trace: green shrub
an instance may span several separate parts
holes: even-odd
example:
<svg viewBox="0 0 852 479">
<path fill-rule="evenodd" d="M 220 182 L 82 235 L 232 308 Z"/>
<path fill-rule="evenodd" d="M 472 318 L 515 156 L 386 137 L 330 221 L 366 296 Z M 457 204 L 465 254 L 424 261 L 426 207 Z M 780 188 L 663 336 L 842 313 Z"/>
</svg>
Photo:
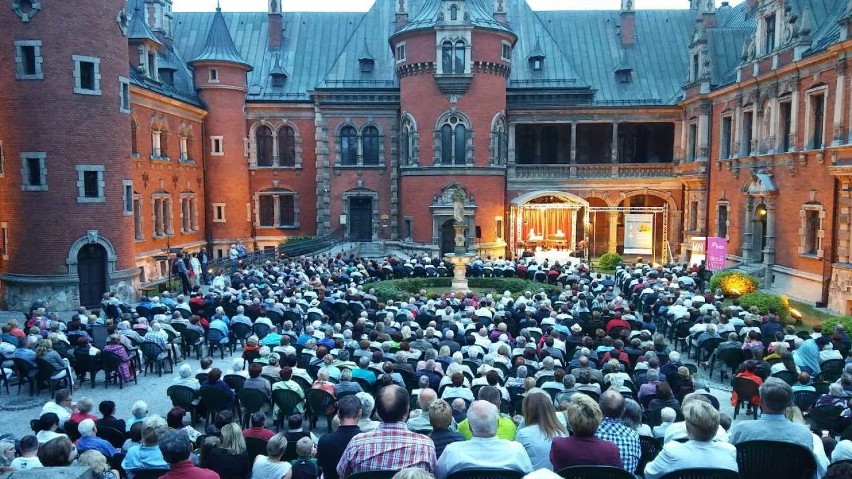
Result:
<svg viewBox="0 0 852 479">
<path fill-rule="evenodd" d="M 852 317 L 846 316 L 842 317 L 837 317 L 826 320 L 822 322 L 822 331 L 829 334 L 833 334 L 835 326 L 839 324 L 843 325 L 844 329 L 847 333 L 852 330 Z"/>
<path fill-rule="evenodd" d="M 598 265 L 600 269 L 607 270 L 614 270 L 622 261 L 622 257 L 616 253 L 608 252 L 600 256 L 598 260 Z"/>
<path fill-rule="evenodd" d="M 710 288 L 713 292 L 720 288 L 725 296 L 731 296 L 744 295 L 756 292 L 758 288 L 758 280 L 754 277 L 739 271 L 731 270 L 726 270 L 713 274 L 710 280 Z"/>
<path fill-rule="evenodd" d="M 739 298 L 740 305 L 747 310 L 753 306 L 758 308 L 760 314 L 766 314 L 770 307 L 774 307 L 777 315 L 783 319 L 789 317 L 789 307 L 781 297 L 772 293 L 760 292 L 754 292 L 744 295 Z"/>
<path fill-rule="evenodd" d="M 375 289 L 375 294 L 380 302 L 405 300 L 424 289 L 439 288 L 449 291 L 451 287 L 452 278 L 444 277 L 432 278 L 410 278 L 395 280 L 381 281 L 367 285 L 367 287 Z M 516 295 L 526 291 L 536 292 L 542 289 L 546 291 L 557 291 L 556 286 L 517 278 L 469 278 L 469 286 L 485 293 L 493 292 L 499 294 L 507 290 Z M 433 299 L 439 296 L 439 292 L 427 292 L 427 297 Z"/>
</svg>

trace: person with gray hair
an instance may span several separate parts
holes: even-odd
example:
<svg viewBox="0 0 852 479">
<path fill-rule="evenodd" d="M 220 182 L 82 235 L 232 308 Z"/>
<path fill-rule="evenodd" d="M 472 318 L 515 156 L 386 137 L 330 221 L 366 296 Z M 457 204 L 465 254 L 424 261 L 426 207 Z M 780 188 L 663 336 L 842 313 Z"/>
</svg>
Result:
<svg viewBox="0 0 852 479">
<path fill-rule="evenodd" d="M 652 432 L 650 426 L 642 423 L 642 409 L 638 402 L 629 398 L 625 400 L 624 410 L 620 419 L 623 424 L 637 432 L 641 436 L 645 436 L 652 437 Z"/>
<path fill-rule="evenodd" d="M 770 377 L 759 387 L 761 415 L 756 421 L 743 421 L 733 426 L 729 435 L 729 442 L 735 446 L 743 442 L 759 440 L 785 442 L 799 445 L 809 450 L 813 450 L 813 443 L 812 434 L 808 427 L 788 420 L 785 416 L 785 410 L 792 403 L 793 392 L 791 386 L 782 380 L 774 377 Z M 818 465 L 817 477 L 821 477 L 825 472 L 825 468 L 820 466 L 820 458 L 814 457 Z"/>
<path fill-rule="evenodd" d="M 148 407 L 147 403 L 141 400 L 137 400 L 132 406 L 131 411 L 132 417 L 126 421 L 127 432 L 129 432 L 133 424 L 144 421 L 148 414 Z"/>
<path fill-rule="evenodd" d="M 266 449 L 267 455 L 257 455 L 251 469 L 251 475 L 252 479 L 281 479 L 290 475 L 292 468 L 291 464 L 287 461 L 282 459 L 288 443 L 285 433 L 277 433 L 268 440 Z"/>
<path fill-rule="evenodd" d="M 647 464 L 644 471 L 646 479 L 656 479 L 674 471 L 686 469 L 701 468 L 723 469 L 738 472 L 737 455 L 736 448 L 731 444 L 721 441 L 713 441 L 719 426 L 719 412 L 709 403 L 702 401 L 692 401 L 684 406 L 683 411 L 689 440 L 684 443 L 674 441 L 667 443 L 657 457 L 651 462 Z"/>
<path fill-rule="evenodd" d="M 164 459 L 170 466 L 170 471 L 161 477 L 167 479 L 178 479 L 190 477 L 194 479 L 221 479 L 218 474 L 210 470 L 196 467 L 190 457 L 193 446 L 186 432 L 180 430 L 168 432 L 162 435 L 159 440 L 158 445 Z"/>
<path fill-rule="evenodd" d="M 531 472 L 533 468 L 529 456 L 524 448 L 520 443 L 503 439 L 497 438 L 498 418 L 499 409 L 489 401 L 477 400 L 472 403 L 467 412 L 467 419 L 473 439 L 469 441 L 454 442 L 446 446 L 436 465 L 436 479 L 446 479 L 450 474 L 468 469 L 478 469 L 487 468 L 517 471 L 525 474 Z"/>
<path fill-rule="evenodd" d="M 380 423 L 371 419 L 372 414 L 375 406 L 375 400 L 371 394 L 364 392 L 362 392 L 355 395 L 361 402 L 361 417 L 358 423 L 358 426 L 361 432 L 369 432 L 374 430 L 378 427 Z"/>
<path fill-rule="evenodd" d="M 528 373 L 528 368 L 524 365 L 520 365 L 516 370 L 516 377 L 510 377 L 506 380 L 505 385 L 506 388 L 513 387 L 523 387 L 526 378 Z"/>
</svg>

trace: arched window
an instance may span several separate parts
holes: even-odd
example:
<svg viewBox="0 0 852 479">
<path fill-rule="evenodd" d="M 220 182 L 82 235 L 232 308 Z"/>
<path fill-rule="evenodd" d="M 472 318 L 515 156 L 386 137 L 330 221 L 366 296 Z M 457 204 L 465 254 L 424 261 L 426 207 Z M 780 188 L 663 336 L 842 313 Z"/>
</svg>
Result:
<svg viewBox="0 0 852 479">
<path fill-rule="evenodd" d="M 163 158 L 169 158 L 168 147 L 169 132 L 167 126 L 161 124 L 160 129 L 160 149 L 161 151 L 160 156 Z"/>
<path fill-rule="evenodd" d="M 273 151 L 272 132 L 270 128 L 266 125 L 258 127 L 255 134 L 256 144 L 256 165 L 262 167 L 269 167 L 273 166 Z"/>
<path fill-rule="evenodd" d="M 453 70 L 453 43 L 448 40 L 443 42 L 442 47 L 442 70 L 444 74 L 451 74 Z"/>
<path fill-rule="evenodd" d="M 411 129 L 409 120 L 404 120 L 400 133 L 400 160 L 402 165 L 408 165 L 412 163 L 411 158 L 411 150 L 410 145 Z"/>
<path fill-rule="evenodd" d="M 152 126 L 151 136 L 152 140 L 152 151 L 151 156 L 154 158 L 159 158 L 163 156 L 161 140 L 162 140 L 162 135 L 160 127 L 156 122 Z"/>
<path fill-rule="evenodd" d="M 444 165 L 465 165 L 467 162 L 467 151 L 468 135 L 467 128 L 463 120 L 459 116 L 451 115 L 444 120 L 440 127 L 441 149 L 441 163 Z"/>
<path fill-rule="evenodd" d="M 463 74 L 465 71 L 465 43 L 461 41 L 457 41 L 455 44 L 455 56 L 454 69 L 453 73 L 458 74 Z"/>
<path fill-rule="evenodd" d="M 379 145 L 380 138 L 378 129 L 374 126 L 367 126 L 362 131 L 362 142 L 363 164 L 368 165 L 379 165 Z"/>
<path fill-rule="evenodd" d="M 493 123 L 491 135 L 491 145 L 490 149 L 491 159 L 491 164 L 498 165 L 506 164 L 506 127 L 504 117 L 501 115 L 496 117 Z"/>
<path fill-rule="evenodd" d="M 340 153 L 341 163 L 344 165 L 356 165 L 357 163 L 358 150 L 357 141 L 357 133 L 354 127 L 350 126 L 346 126 L 340 129 Z"/>
<path fill-rule="evenodd" d="M 450 20 L 455 21 L 458 19 L 458 8 L 455 4 L 450 7 Z"/>
<path fill-rule="evenodd" d="M 286 167 L 292 167 L 296 166 L 295 141 L 295 134 L 293 128 L 289 126 L 284 126 L 279 129 L 277 134 L 279 161 L 279 166 Z"/>
</svg>

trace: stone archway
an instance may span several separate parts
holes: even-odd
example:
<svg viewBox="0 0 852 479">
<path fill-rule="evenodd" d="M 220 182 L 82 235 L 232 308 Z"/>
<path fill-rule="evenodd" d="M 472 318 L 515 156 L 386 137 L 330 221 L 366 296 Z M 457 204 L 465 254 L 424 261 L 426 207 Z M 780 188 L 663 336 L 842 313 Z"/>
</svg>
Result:
<svg viewBox="0 0 852 479">
<path fill-rule="evenodd" d="M 95 243 L 84 245 L 77 253 L 80 303 L 82 306 L 90 307 L 97 305 L 101 302 L 103 295 L 108 289 L 107 256 L 106 250 L 101 244 Z"/>
<path fill-rule="evenodd" d="M 100 235 L 98 230 L 88 230 L 86 235 L 76 240 L 70 247 L 66 260 L 66 264 L 68 268 L 68 274 L 76 276 L 78 273 L 78 258 L 80 251 L 84 246 L 92 244 L 100 244 L 104 249 L 106 253 L 107 274 L 115 273 L 116 253 L 115 249 L 110 241 L 104 237 Z"/>
</svg>

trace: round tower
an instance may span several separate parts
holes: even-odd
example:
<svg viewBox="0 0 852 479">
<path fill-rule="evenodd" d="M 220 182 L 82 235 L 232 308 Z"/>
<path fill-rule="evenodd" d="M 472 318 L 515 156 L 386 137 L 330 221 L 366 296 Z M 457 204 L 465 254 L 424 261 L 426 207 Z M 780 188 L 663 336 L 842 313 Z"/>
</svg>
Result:
<svg viewBox="0 0 852 479">
<path fill-rule="evenodd" d="M 422 9 L 399 28 L 389 41 L 395 53 L 401 93 L 400 148 L 400 216 L 412 218 L 411 238 L 416 242 L 437 245 L 443 254 L 452 250 L 452 197 L 459 188 L 466 194 L 464 217 L 468 249 L 499 256 L 506 254 L 503 239 L 507 139 L 506 106 L 506 82 L 510 71 L 511 51 L 518 38 L 505 23 L 505 12 L 486 7 L 484 0 L 427 0 Z"/>
<path fill-rule="evenodd" d="M 34 0 L 13 0 L 11 8 L 0 8 L 0 45 L 0 70 L 5 72 L 0 81 L 0 273 L 6 308 L 28 309 L 36 299 L 45 301 L 52 310 L 67 310 L 99 303 L 104 292 L 114 289 L 124 300 L 133 300 L 138 269 L 134 267 L 133 201 L 128 60 L 125 0 L 83 0 L 72 2 L 42 2 Z"/>
<path fill-rule="evenodd" d="M 244 219 L 251 198 L 248 177 L 248 166 L 245 154 L 244 140 L 246 133 L 244 110 L 247 87 L 247 74 L 252 68 L 242 57 L 234 44 L 221 9 L 217 7 L 203 49 L 190 63 L 194 70 L 196 88 L 208 111 L 205 121 L 206 163 L 206 199 L 213 209 L 206 214 L 211 219 L 208 229 L 208 240 L 213 249 L 213 258 L 218 257 L 217 250 L 226 254 L 231 243 L 252 237 L 251 222 Z"/>
</svg>

